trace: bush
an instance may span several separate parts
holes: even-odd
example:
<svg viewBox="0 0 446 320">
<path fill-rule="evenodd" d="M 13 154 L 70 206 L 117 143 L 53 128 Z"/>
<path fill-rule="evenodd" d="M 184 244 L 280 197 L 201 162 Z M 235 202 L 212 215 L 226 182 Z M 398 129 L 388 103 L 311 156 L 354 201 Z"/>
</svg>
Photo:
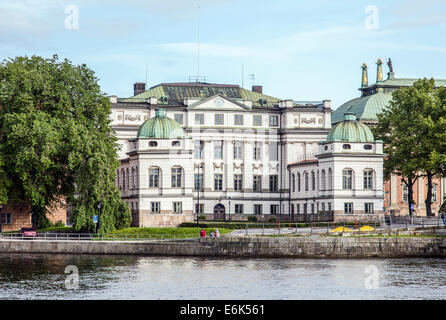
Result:
<svg viewBox="0 0 446 320">
<path fill-rule="evenodd" d="M 249 216 L 248 219 L 249 222 L 257 222 L 257 217 L 253 216 Z"/>
<path fill-rule="evenodd" d="M 200 215 L 199 218 L 199 220 L 206 220 L 206 216 L 202 215 Z"/>
<path fill-rule="evenodd" d="M 65 224 L 61 221 L 63 220 L 58 220 L 60 221 L 57 221 L 55 225 L 53 226 L 57 228 L 64 227 L 65 227 Z"/>
</svg>

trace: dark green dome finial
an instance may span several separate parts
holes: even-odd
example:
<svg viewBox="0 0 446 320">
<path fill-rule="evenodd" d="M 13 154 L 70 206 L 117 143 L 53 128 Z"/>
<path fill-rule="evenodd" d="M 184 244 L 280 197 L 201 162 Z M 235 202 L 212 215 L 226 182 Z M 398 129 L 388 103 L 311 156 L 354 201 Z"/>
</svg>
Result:
<svg viewBox="0 0 446 320">
<path fill-rule="evenodd" d="M 354 113 L 349 112 L 344 114 L 344 121 L 341 122 L 335 125 L 330 132 L 327 137 L 326 142 L 332 142 L 336 141 L 347 142 L 375 142 L 373 134 L 368 126 L 360 122 L 356 121 L 356 117 Z"/>
<path fill-rule="evenodd" d="M 172 119 L 166 117 L 166 113 L 164 108 L 160 108 L 155 111 L 156 116 L 145 121 L 139 128 L 137 137 L 140 138 L 166 139 L 171 139 L 180 138 L 184 137 L 184 131 L 179 123 Z"/>
</svg>

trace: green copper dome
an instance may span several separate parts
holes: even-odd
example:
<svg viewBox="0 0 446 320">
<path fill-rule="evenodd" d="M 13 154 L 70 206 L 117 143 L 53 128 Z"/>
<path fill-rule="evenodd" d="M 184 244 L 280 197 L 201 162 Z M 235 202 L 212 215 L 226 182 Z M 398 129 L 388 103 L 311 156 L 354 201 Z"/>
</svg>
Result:
<svg viewBox="0 0 446 320">
<path fill-rule="evenodd" d="M 340 141 L 347 142 L 375 142 L 374 137 L 369 127 L 361 122 L 356 121 L 356 117 L 354 113 L 344 113 L 344 121 L 341 122 L 335 125 L 330 132 L 327 137 L 326 142 Z"/>
<path fill-rule="evenodd" d="M 139 128 L 137 137 L 140 138 L 168 139 L 172 139 L 184 137 L 184 132 L 179 123 L 174 120 L 167 117 L 166 118 L 165 109 L 156 109 L 156 116 L 144 122 Z"/>
</svg>

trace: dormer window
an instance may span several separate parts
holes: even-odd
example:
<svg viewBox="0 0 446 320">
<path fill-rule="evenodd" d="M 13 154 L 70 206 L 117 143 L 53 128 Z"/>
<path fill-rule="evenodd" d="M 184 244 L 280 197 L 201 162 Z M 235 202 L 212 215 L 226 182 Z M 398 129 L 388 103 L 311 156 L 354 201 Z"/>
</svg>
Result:
<svg viewBox="0 0 446 320">
<path fill-rule="evenodd" d="M 158 142 L 154 141 L 149 141 L 149 146 L 152 147 L 157 147 L 158 146 Z"/>
<path fill-rule="evenodd" d="M 372 145 L 364 145 L 364 149 L 367 150 L 371 150 L 373 148 Z"/>
<path fill-rule="evenodd" d="M 349 150 L 350 148 L 351 150 L 351 145 L 349 144 L 343 144 L 343 149 Z"/>
</svg>

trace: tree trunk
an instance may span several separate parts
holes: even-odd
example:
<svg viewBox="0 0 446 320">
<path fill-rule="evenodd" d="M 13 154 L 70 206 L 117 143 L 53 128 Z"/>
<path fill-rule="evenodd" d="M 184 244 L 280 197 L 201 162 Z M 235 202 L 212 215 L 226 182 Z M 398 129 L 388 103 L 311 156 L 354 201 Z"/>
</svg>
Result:
<svg viewBox="0 0 446 320">
<path fill-rule="evenodd" d="M 430 217 L 431 216 L 433 216 L 431 205 L 432 203 L 432 174 L 431 172 L 427 172 L 426 174 L 427 178 L 427 193 L 425 202 L 426 208 L 426 215 Z"/>
<path fill-rule="evenodd" d="M 406 183 L 408 188 L 408 198 L 409 212 L 409 216 L 411 217 L 413 216 L 413 212 L 412 205 L 414 204 L 413 195 L 413 186 L 415 182 L 412 178 L 408 178 Z M 404 179 L 403 181 L 405 182 Z"/>
</svg>

